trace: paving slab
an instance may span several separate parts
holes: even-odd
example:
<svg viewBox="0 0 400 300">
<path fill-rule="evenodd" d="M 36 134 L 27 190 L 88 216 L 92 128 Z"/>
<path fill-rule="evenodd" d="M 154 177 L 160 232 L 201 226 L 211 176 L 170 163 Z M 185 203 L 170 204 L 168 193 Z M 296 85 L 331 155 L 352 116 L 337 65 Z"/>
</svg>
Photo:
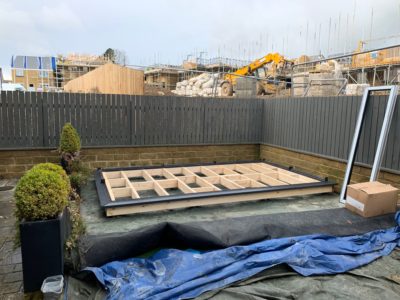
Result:
<svg viewBox="0 0 400 300">
<path fill-rule="evenodd" d="M 23 299 L 22 270 L 22 261 L 20 248 L 14 248 L 15 226 L 15 219 L 14 215 L 15 203 L 13 197 L 15 186 L 17 180 L 0 180 L 0 262 L 0 299 Z"/>
</svg>

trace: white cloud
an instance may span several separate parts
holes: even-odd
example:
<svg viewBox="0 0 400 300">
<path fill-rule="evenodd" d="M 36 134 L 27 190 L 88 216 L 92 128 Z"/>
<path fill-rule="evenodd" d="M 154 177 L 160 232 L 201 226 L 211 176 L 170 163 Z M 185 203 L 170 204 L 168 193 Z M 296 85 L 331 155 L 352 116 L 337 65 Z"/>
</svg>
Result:
<svg viewBox="0 0 400 300">
<path fill-rule="evenodd" d="M 284 1 L 266 0 L 149 0 L 145 1 L 99 0 L 66 0 L 60 1 L 42 0 L 28 1 L 16 0 L 10 1 L 0 0 L 0 66 L 9 66 L 11 54 L 43 55 L 74 52 L 101 53 L 109 47 L 125 50 L 132 64 L 151 64 L 156 60 L 166 63 L 179 63 L 187 54 L 207 51 L 210 58 L 219 54 L 223 56 L 245 59 L 252 59 L 273 50 L 293 58 L 304 53 L 313 54 L 321 51 L 326 55 L 329 41 L 330 53 L 354 49 L 361 38 L 368 39 L 370 35 L 371 8 L 374 9 L 372 38 L 400 34 L 400 0 L 323 0 L 288 0 Z M 377 41 L 373 46 L 379 46 L 383 41 Z M 318 40 L 321 25 L 321 44 Z M 399 42 L 400 39 L 392 39 L 391 43 Z M 331 30 L 329 34 L 329 19 L 331 19 Z M 345 23 L 349 17 L 349 26 Z M 306 32 L 308 22 L 308 40 Z M 356 8 L 354 17 L 354 3 Z"/>
<path fill-rule="evenodd" d="M 81 20 L 77 12 L 73 11 L 66 3 L 59 3 L 55 2 L 56 6 L 45 5 L 39 9 L 37 16 L 35 14 L 35 20 L 40 30 L 62 31 L 77 30 L 82 30 L 83 25 Z"/>
</svg>

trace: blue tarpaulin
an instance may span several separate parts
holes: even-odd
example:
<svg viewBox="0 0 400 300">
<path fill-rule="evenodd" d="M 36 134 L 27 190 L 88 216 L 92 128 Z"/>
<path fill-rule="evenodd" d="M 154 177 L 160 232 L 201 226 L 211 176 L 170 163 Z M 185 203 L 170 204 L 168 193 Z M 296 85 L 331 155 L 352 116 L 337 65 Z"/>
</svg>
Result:
<svg viewBox="0 0 400 300">
<path fill-rule="evenodd" d="M 90 267 L 85 269 L 93 272 L 99 281 L 108 291 L 108 299 L 190 299 L 210 290 L 218 289 L 240 280 L 246 279 L 264 270 L 280 264 L 286 264 L 303 276 L 342 273 L 369 263 L 382 256 L 389 255 L 396 246 L 400 246 L 400 212 L 395 217 L 397 226 L 386 230 L 377 230 L 361 235 L 338 237 L 318 234 L 268 240 L 245 246 L 235 246 L 220 250 L 206 252 L 184 251 L 173 249 L 162 250 L 147 259 L 135 258 L 107 263 L 99 268 Z"/>
</svg>

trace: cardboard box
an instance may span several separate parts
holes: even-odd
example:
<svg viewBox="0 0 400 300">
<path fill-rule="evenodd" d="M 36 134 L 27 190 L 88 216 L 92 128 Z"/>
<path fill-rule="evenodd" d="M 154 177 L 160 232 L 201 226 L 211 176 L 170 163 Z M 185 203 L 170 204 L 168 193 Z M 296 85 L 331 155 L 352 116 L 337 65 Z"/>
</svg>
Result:
<svg viewBox="0 0 400 300">
<path fill-rule="evenodd" d="M 371 217 L 395 212 L 397 208 L 398 190 L 391 185 L 378 182 L 367 182 L 349 185 L 348 185 L 347 189 L 346 204 L 346 208 L 364 217 Z"/>
</svg>

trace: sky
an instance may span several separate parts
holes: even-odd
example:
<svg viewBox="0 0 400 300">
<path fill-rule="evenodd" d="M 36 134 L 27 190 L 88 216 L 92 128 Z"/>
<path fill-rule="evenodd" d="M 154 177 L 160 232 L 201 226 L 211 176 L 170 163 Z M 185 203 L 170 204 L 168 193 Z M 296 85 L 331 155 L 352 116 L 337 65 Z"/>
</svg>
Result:
<svg viewBox="0 0 400 300">
<path fill-rule="evenodd" d="M 73 53 L 102 54 L 108 47 L 125 51 L 130 65 L 148 66 L 156 63 L 171 64 L 179 64 L 190 55 L 197 57 L 211 58 L 219 56 L 247 60 L 252 60 L 271 52 L 278 52 L 290 58 L 294 58 L 304 54 L 311 55 L 341 53 L 356 50 L 359 40 L 371 40 L 365 44 L 368 49 L 389 45 L 400 44 L 400 0 L 287 0 L 283 1 L 261 0 L 151 0 L 134 1 L 72 0 L 65 1 L 42 0 L 0 0 L 0 66 L 8 75 L 12 55 L 52 55 Z"/>
</svg>

